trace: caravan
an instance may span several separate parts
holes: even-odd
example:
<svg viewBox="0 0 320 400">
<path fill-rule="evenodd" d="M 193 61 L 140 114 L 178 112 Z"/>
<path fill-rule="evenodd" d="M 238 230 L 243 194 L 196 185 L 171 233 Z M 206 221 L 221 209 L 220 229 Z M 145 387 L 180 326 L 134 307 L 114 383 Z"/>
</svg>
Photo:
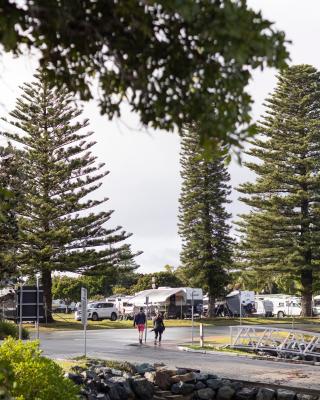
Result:
<svg viewBox="0 0 320 400">
<path fill-rule="evenodd" d="M 158 311 L 163 312 L 166 318 L 190 318 L 192 314 L 192 304 L 194 316 L 200 316 L 202 312 L 203 302 L 203 296 L 202 289 L 198 288 L 192 288 L 184 287 L 176 288 L 160 287 L 157 289 L 151 289 L 142 291 L 136 294 L 130 301 L 134 308 L 135 313 L 139 307 L 145 307 L 148 300 L 148 305 L 149 315 L 153 315 Z"/>
<path fill-rule="evenodd" d="M 266 301 L 271 302 L 272 304 L 272 310 L 271 315 L 278 318 L 282 318 L 288 316 L 301 316 L 301 299 L 298 297 L 289 295 L 281 294 L 261 294 L 255 296 L 256 302 L 262 301 Z M 269 303 L 270 307 L 271 304 Z"/>
</svg>

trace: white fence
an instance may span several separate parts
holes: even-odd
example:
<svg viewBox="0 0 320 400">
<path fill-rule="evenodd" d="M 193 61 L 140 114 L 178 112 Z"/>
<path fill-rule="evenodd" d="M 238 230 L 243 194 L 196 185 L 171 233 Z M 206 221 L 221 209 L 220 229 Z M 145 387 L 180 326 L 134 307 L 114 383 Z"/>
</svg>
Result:
<svg viewBox="0 0 320 400">
<path fill-rule="evenodd" d="M 313 356 L 320 357 L 320 333 L 291 329 L 260 326 L 242 326 L 230 326 L 230 348 L 247 349 L 258 351 L 271 351 L 280 354 L 288 354 L 302 356 L 300 357 Z"/>
</svg>

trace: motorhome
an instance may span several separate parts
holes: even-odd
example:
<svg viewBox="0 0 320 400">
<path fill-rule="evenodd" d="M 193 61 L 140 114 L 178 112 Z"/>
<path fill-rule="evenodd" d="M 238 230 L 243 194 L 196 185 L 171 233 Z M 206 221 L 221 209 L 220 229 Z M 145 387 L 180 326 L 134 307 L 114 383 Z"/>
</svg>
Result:
<svg viewBox="0 0 320 400">
<path fill-rule="evenodd" d="M 272 302 L 272 315 L 278 318 L 282 318 L 286 316 L 299 316 L 301 313 L 301 298 L 294 296 L 282 294 L 261 294 L 255 296 L 256 301 L 263 300 L 267 300 Z"/>
</svg>

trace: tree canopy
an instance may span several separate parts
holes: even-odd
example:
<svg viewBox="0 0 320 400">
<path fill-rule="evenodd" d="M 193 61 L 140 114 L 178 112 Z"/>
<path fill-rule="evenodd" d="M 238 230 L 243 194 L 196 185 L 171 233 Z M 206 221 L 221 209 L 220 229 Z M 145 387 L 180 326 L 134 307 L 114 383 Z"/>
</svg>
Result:
<svg viewBox="0 0 320 400">
<path fill-rule="evenodd" d="M 15 178 L 15 185 L 22 193 L 17 209 L 19 233 L 18 245 L 19 267 L 21 272 L 30 275 L 40 271 L 47 309 L 51 310 L 52 271 L 85 273 L 93 275 L 103 275 L 118 267 L 119 263 L 128 262 L 135 256 L 123 241 L 131 235 L 122 230 L 122 226 L 110 227 L 109 223 L 113 210 L 106 210 L 106 198 L 92 200 L 90 196 L 102 185 L 101 179 L 108 174 L 103 164 L 97 162 L 97 157 L 90 152 L 95 143 L 89 140 L 92 133 L 87 131 L 88 120 L 80 120 L 81 111 L 74 106 L 72 96 L 65 90 L 49 89 L 45 74 L 37 74 L 33 83 L 23 85 L 23 92 L 10 116 L 10 124 L 17 129 L 17 133 L 9 132 L 1 132 L 5 137 L 23 146 L 19 153 L 18 164 L 23 171 L 22 179 Z M 128 265 L 127 270 L 137 268 Z M 103 206 L 97 211 L 97 206 Z"/>
<path fill-rule="evenodd" d="M 25 47 L 37 49 L 42 65 L 47 69 L 51 82 L 59 85 L 66 84 L 69 90 L 80 95 L 85 100 L 93 98 L 97 88 L 92 83 L 94 77 L 98 81 L 100 110 L 110 118 L 121 115 L 121 104 L 125 102 L 138 114 L 143 125 L 170 130 L 177 128 L 181 133 L 185 125 L 196 121 L 202 142 L 211 143 L 223 142 L 230 146 L 239 146 L 241 140 L 254 132 L 250 123 L 251 96 L 246 89 L 253 69 L 267 66 L 279 68 L 284 67 L 288 56 L 284 33 L 274 28 L 274 24 L 263 18 L 262 14 L 249 8 L 245 0 L 183 0 L 124 1 L 106 0 L 49 0 L 32 0 L 20 1 L 2 0 L 0 10 L 0 42 L 4 50 L 19 54 Z"/>
<path fill-rule="evenodd" d="M 222 295 L 228 279 L 226 271 L 231 266 L 232 242 L 229 234 L 230 228 L 228 221 L 230 215 L 226 210 L 226 206 L 230 192 L 229 176 L 223 157 L 216 157 L 210 161 L 204 157 L 199 135 L 196 127 L 191 127 L 183 134 L 181 149 L 181 166 L 182 186 L 179 201 L 180 205 L 179 212 L 179 233 L 182 239 L 182 250 L 180 256 L 183 271 L 188 280 L 193 286 L 200 287 L 207 291 L 209 295 L 209 314 L 213 315 L 215 298 Z"/>
<path fill-rule="evenodd" d="M 302 302 L 302 316 L 312 316 L 312 293 L 314 276 L 319 273 L 320 263 L 320 166 L 319 162 L 320 152 L 320 74 L 314 67 L 307 65 L 297 65 L 283 71 L 279 77 L 276 89 L 266 101 L 267 110 L 259 125 L 260 137 L 253 141 L 253 146 L 248 152 L 253 158 L 245 165 L 258 176 L 255 182 L 242 184 L 238 190 L 244 195 L 240 199 L 251 207 L 251 212 L 242 216 L 239 226 L 241 237 L 239 248 L 240 265 L 245 269 L 254 270 L 266 276 L 273 274 L 290 275 L 292 280 L 296 278 L 301 286 Z"/>
</svg>

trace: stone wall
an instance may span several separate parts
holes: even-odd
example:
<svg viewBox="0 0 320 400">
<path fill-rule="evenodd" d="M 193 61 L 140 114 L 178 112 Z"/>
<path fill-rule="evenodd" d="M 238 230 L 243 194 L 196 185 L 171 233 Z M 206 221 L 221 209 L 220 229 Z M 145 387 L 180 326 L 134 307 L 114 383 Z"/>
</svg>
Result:
<svg viewBox="0 0 320 400">
<path fill-rule="evenodd" d="M 213 399 L 218 400 L 320 400 L 320 395 L 313 391 L 296 391 L 286 388 L 261 386 L 257 387 L 245 382 L 222 379 L 215 375 L 183 368 L 169 369 L 162 365 L 156 365 L 145 364 L 137 365 L 125 364 L 125 370 L 116 369 L 108 367 L 106 362 L 100 361 L 89 361 L 87 368 L 74 367 L 73 371 L 65 375 L 81 387 L 81 399 L 96 400 L 133 400 L 137 399 L 148 400 L 209 400 Z"/>
</svg>

